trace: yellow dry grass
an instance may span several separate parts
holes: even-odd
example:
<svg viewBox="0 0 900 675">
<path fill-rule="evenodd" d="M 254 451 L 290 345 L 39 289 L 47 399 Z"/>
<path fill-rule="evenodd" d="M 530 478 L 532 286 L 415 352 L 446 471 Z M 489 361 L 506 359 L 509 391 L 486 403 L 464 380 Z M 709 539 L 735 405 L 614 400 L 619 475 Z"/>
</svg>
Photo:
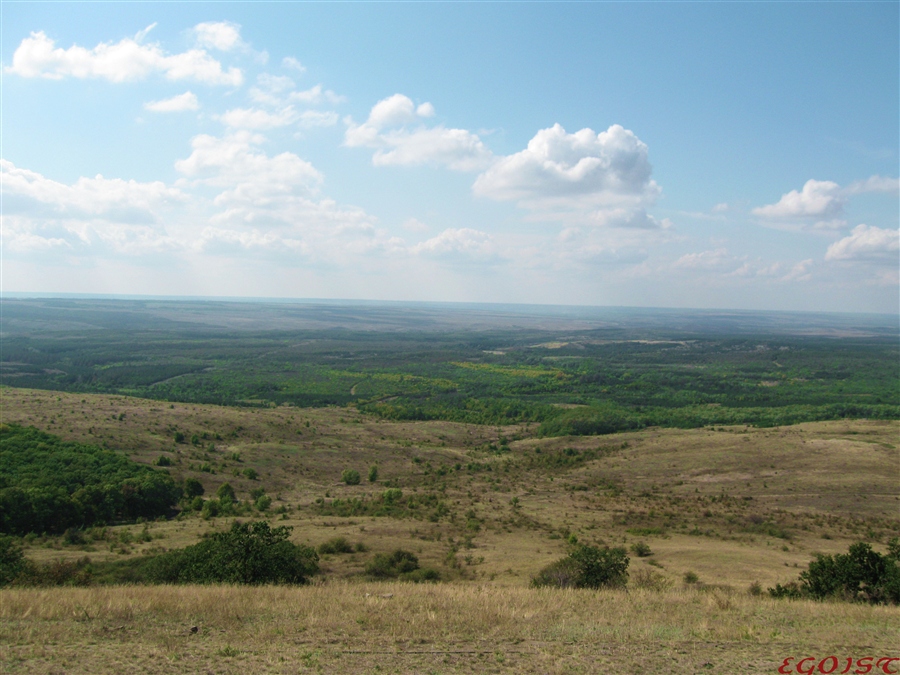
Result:
<svg viewBox="0 0 900 675">
<path fill-rule="evenodd" d="M 900 609 L 843 604 L 777 601 L 722 591 L 683 589 L 665 591 L 566 591 L 474 585 L 326 584 L 303 587 L 114 587 L 81 589 L 7 590 L 0 592 L 0 640 L 4 673 L 290 673 L 307 672 L 376 673 L 517 673 L 684 672 L 773 673 L 786 656 L 895 656 Z"/>
</svg>

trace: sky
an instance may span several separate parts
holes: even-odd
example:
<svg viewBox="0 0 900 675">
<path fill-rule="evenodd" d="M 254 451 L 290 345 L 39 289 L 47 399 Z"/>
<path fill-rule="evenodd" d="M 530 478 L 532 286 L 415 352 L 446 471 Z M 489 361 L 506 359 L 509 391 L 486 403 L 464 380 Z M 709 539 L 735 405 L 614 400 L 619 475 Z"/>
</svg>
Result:
<svg viewBox="0 0 900 675">
<path fill-rule="evenodd" d="M 0 5 L 0 188 L 2 292 L 301 298 L 898 313 L 900 302 L 900 168 L 900 2 L 385 3 L 249 2 L 5 2 Z"/>
</svg>

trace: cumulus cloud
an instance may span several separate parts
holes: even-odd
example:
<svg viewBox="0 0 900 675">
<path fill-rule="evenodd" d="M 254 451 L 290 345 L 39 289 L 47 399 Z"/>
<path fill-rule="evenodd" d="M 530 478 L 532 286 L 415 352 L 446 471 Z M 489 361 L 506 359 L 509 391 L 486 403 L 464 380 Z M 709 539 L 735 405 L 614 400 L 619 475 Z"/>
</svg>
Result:
<svg viewBox="0 0 900 675">
<path fill-rule="evenodd" d="M 900 250 L 900 230 L 891 230 L 860 224 L 852 230 L 851 234 L 830 245 L 826 252 L 825 261 L 864 261 L 875 262 L 880 261 L 896 264 Z"/>
<path fill-rule="evenodd" d="M 62 249 L 70 250 L 97 243 L 123 254 L 165 249 L 171 246 L 171 241 L 161 223 L 161 212 L 186 201 L 186 194 L 159 181 L 147 183 L 105 178 L 101 175 L 91 178 L 82 177 L 70 185 L 55 181 L 36 172 L 21 168 L 6 160 L 0 160 L 0 180 L 2 184 L 4 203 L 3 236 L 5 246 L 14 251 L 28 251 Z"/>
<path fill-rule="evenodd" d="M 240 37 L 240 25 L 230 22 L 206 22 L 198 24 L 193 29 L 197 42 L 200 46 L 226 52 L 238 48 L 242 48 L 246 45 Z"/>
<path fill-rule="evenodd" d="M 448 228 L 436 236 L 412 247 L 411 252 L 416 255 L 420 255 L 438 258 L 461 258 L 475 260 L 488 260 L 496 257 L 497 253 L 494 246 L 492 237 L 484 232 L 469 228 Z"/>
<path fill-rule="evenodd" d="M 160 112 L 164 113 L 169 112 L 195 111 L 199 109 L 199 103 L 196 95 L 189 91 L 182 94 L 174 96 L 170 98 L 157 101 L 148 102 L 143 105 L 145 109 L 152 112 Z"/>
<path fill-rule="evenodd" d="M 516 201 L 527 206 L 570 204 L 575 200 L 596 205 L 612 205 L 650 201 L 658 195 L 660 189 L 651 178 L 652 168 L 648 160 L 648 148 L 634 133 L 616 124 L 598 134 L 587 128 L 569 135 L 561 125 L 557 124 L 550 128 L 541 130 L 530 140 L 525 150 L 499 160 L 477 178 L 473 187 L 475 194 L 498 200 Z"/>
<path fill-rule="evenodd" d="M 159 45 L 144 45 L 134 39 L 126 38 L 117 43 L 101 43 L 92 49 L 76 46 L 65 49 L 55 47 L 55 42 L 40 30 L 24 39 L 14 53 L 12 65 L 5 71 L 25 77 L 40 77 L 50 79 L 61 79 L 65 77 L 105 79 L 117 83 L 143 79 L 157 72 L 172 80 L 194 80 L 205 84 L 239 86 L 243 81 L 242 71 L 234 67 L 224 70 L 222 64 L 202 49 L 193 49 L 179 54 L 167 55 Z"/>
<path fill-rule="evenodd" d="M 322 84 L 318 84 L 308 90 L 297 92 L 293 92 L 288 96 L 289 100 L 303 103 L 311 105 L 317 105 L 323 103 L 338 104 L 343 102 L 347 99 L 330 90 L 323 90 Z"/>
<path fill-rule="evenodd" d="M 892 178 L 875 175 L 867 179 L 853 182 L 845 188 L 845 193 L 849 195 L 854 195 L 866 193 L 881 193 L 896 194 L 900 193 L 900 181 L 896 178 Z"/>
<path fill-rule="evenodd" d="M 428 128 L 421 121 L 434 115 L 434 107 L 430 104 L 424 103 L 416 107 L 412 100 L 401 94 L 396 94 L 374 104 L 365 123 L 356 124 L 349 117 L 346 121 L 345 144 L 350 147 L 367 147 L 376 149 L 372 161 L 375 166 L 399 166 L 432 165 L 441 166 L 460 171 L 472 171 L 485 167 L 491 160 L 491 155 L 478 136 L 464 129 L 447 128 L 440 125 Z"/>
<path fill-rule="evenodd" d="M 196 181 L 228 189 L 216 199 L 220 202 L 232 200 L 264 203 L 275 195 L 294 194 L 316 194 L 323 177 L 311 164 L 292 153 L 286 152 L 270 157 L 256 147 L 266 140 L 262 136 L 245 131 L 239 131 L 220 138 L 208 135 L 199 135 L 192 139 L 192 152 L 190 156 L 175 163 L 176 170 Z"/>
<path fill-rule="evenodd" d="M 839 185 L 830 181 L 811 180 L 807 181 L 801 191 L 793 190 L 783 195 L 777 203 L 755 208 L 751 211 L 755 215 L 766 219 L 787 220 L 807 219 L 828 220 L 835 219 L 842 215 L 845 202 L 844 194 Z"/>
<path fill-rule="evenodd" d="M 104 219 L 131 222 L 145 222 L 155 220 L 155 211 L 164 204 L 183 201 L 186 196 L 178 189 L 169 187 L 160 181 L 142 183 L 132 180 L 108 179 L 99 174 L 93 178 L 82 177 L 70 186 L 47 178 L 39 173 L 17 167 L 10 161 L 0 159 L 0 173 L 5 200 L 3 209 L 7 212 L 22 212 L 47 214 L 69 217 L 96 217 Z"/>
<path fill-rule="evenodd" d="M 498 159 L 476 179 L 472 189 L 476 195 L 500 201 L 512 201 L 533 212 L 533 218 L 614 228 L 653 230 L 672 228 L 672 223 L 668 219 L 658 220 L 647 213 L 646 207 L 652 204 L 660 193 L 659 186 L 652 179 L 647 146 L 632 132 L 619 125 L 612 125 L 605 132 L 597 133 L 588 128 L 569 134 L 560 124 L 538 131 L 523 151 Z"/>
</svg>

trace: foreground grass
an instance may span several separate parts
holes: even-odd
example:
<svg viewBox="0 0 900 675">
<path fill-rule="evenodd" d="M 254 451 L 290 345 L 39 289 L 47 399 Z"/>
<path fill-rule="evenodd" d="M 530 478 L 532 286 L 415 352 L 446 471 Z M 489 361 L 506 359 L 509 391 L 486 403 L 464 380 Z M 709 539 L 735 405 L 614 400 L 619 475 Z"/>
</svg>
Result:
<svg viewBox="0 0 900 675">
<path fill-rule="evenodd" d="M 56 589 L 8 589 L 0 592 L 0 668 L 5 673 L 284 673 L 311 672 L 481 673 L 712 672 L 775 673 L 785 657 L 837 655 L 844 658 L 896 656 L 896 636 L 900 627 L 900 608 L 844 604 L 779 601 L 721 590 L 684 588 L 665 591 L 567 591 L 489 586 L 328 583 L 303 587 L 107 587 Z"/>
</svg>

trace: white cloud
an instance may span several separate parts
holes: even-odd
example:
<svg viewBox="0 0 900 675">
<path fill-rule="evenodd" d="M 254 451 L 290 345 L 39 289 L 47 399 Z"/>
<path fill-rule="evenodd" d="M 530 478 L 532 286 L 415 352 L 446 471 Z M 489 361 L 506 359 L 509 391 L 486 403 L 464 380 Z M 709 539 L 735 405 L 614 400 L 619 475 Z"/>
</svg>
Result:
<svg viewBox="0 0 900 675">
<path fill-rule="evenodd" d="M 845 201 L 843 192 L 838 184 L 830 181 L 819 181 L 811 179 L 807 181 L 801 191 L 794 190 L 783 195 L 777 203 L 755 208 L 751 211 L 754 215 L 767 219 L 786 220 L 809 219 L 826 221 L 836 219 L 842 215 Z"/>
<path fill-rule="evenodd" d="M 105 178 L 100 175 L 93 178 L 82 177 L 70 185 L 55 181 L 35 172 L 17 167 L 7 160 L 0 160 L 0 180 L 2 184 L 4 201 L 3 232 L 4 244 L 14 251 L 29 251 L 58 249 L 73 250 L 96 244 L 115 252 L 131 254 L 169 248 L 173 244 L 162 224 L 162 213 L 185 202 L 187 196 L 178 189 L 169 187 L 159 181 L 148 183 Z"/>
<path fill-rule="evenodd" d="M 881 193 L 896 194 L 900 193 L 900 179 L 892 178 L 875 175 L 867 179 L 852 182 L 845 190 L 845 194 L 854 195 L 866 193 Z"/>
<path fill-rule="evenodd" d="M 813 265 L 813 259 L 806 259 L 793 265 L 788 273 L 781 278 L 781 281 L 809 281 L 812 277 L 810 269 Z"/>
<path fill-rule="evenodd" d="M 239 86 L 243 80 L 242 71 L 233 67 L 225 71 L 220 63 L 211 57 L 203 50 L 194 49 L 179 54 L 167 55 L 159 45 L 143 45 L 132 39 L 124 39 L 117 43 L 102 43 L 91 49 L 75 46 L 65 49 L 55 47 L 55 42 L 42 32 L 33 32 L 30 37 L 23 40 L 13 55 L 13 64 L 5 71 L 25 77 L 40 77 L 50 79 L 61 79 L 65 77 L 105 79 L 116 83 L 143 79 L 154 73 L 161 73 L 169 80 L 192 80 L 212 85 L 224 85 Z"/>
<path fill-rule="evenodd" d="M 852 230 L 851 234 L 832 244 L 828 248 L 825 255 L 825 261 L 867 261 L 871 262 L 880 261 L 897 264 L 900 250 L 900 231 L 886 229 L 860 224 Z"/>
<path fill-rule="evenodd" d="M 289 56 L 283 58 L 282 62 L 282 66 L 296 71 L 297 72 L 302 74 L 307 70 L 298 59 Z"/>
<path fill-rule="evenodd" d="M 156 112 L 170 112 L 195 111 L 199 109 L 199 103 L 196 95 L 189 91 L 182 94 L 166 99 L 145 103 L 144 108 L 149 111 Z"/>
<path fill-rule="evenodd" d="M 3 209 L 7 212 L 18 212 L 50 214 L 55 216 L 76 217 L 87 216 L 129 222 L 145 222 L 155 220 L 154 212 L 165 203 L 184 201 L 185 195 L 178 189 L 168 187 L 160 181 L 141 183 L 133 180 L 107 179 L 100 174 L 93 178 L 80 177 L 72 186 L 49 179 L 38 173 L 17 167 L 10 161 L 0 159 L 0 173 L 5 200 Z"/>
<path fill-rule="evenodd" d="M 289 95 L 290 100 L 312 105 L 317 105 L 326 102 L 332 104 L 338 104 L 343 102 L 347 99 L 330 90 L 323 90 L 322 84 L 317 84 L 309 90 L 294 92 Z"/>
<path fill-rule="evenodd" d="M 288 126 L 300 120 L 300 114 L 290 105 L 275 112 L 271 112 L 256 108 L 245 109 L 241 108 L 229 110 L 216 118 L 222 121 L 226 126 L 237 129 L 246 129 L 263 130 Z"/>
<path fill-rule="evenodd" d="M 472 187 L 474 194 L 500 201 L 515 201 L 519 206 L 533 211 L 531 219 L 614 228 L 649 230 L 669 229 L 673 225 L 668 219 L 658 220 L 646 212 L 646 207 L 652 204 L 660 193 L 659 187 L 652 179 L 647 146 L 632 132 L 618 125 L 610 126 L 607 131 L 596 133 L 588 127 L 570 135 L 557 123 L 552 127 L 538 131 L 524 151 L 498 159 L 478 177 Z"/>
<path fill-rule="evenodd" d="M 735 262 L 734 256 L 733 258 L 724 247 L 719 249 L 703 251 L 698 253 L 690 253 L 683 255 L 673 263 L 673 267 L 685 269 L 720 269 L 724 267 L 733 267 Z"/>
<path fill-rule="evenodd" d="M 175 162 L 175 169 L 191 178 L 210 185 L 229 188 L 216 199 L 221 203 L 229 201 L 258 202 L 263 205 L 276 195 L 315 194 L 322 181 L 322 176 L 310 163 L 287 151 L 271 158 L 256 148 L 265 140 L 262 136 L 252 134 L 246 131 L 238 131 L 221 138 L 205 135 L 196 136 L 192 141 L 192 153 L 188 158 Z"/>
<path fill-rule="evenodd" d="M 301 113 L 297 122 L 299 127 L 306 129 L 317 127 L 321 127 L 334 126 L 338 121 L 338 116 L 336 112 L 330 111 L 326 112 L 320 111 L 308 110 Z"/>
<path fill-rule="evenodd" d="M 205 22 L 196 25 L 193 30 L 198 44 L 202 47 L 216 49 L 220 51 L 227 51 L 247 47 L 240 37 L 240 25 L 230 22 Z"/>
<path fill-rule="evenodd" d="M 372 109 L 366 122 L 357 125 L 348 117 L 344 143 L 350 147 L 367 147 L 376 149 L 372 163 L 377 166 L 390 166 L 437 165 L 460 171 L 472 171 L 482 168 L 491 161 L 491 155 L 478 136 L 464 129 L 449 129 L 442 126 L 426 127 L 421 124 L 421 119 L 434 115 L 434 108 L 429 104 L 422 104 L 416 107 L 411 99 L 401 94 L 396 94 L 377 103 Z"/>
<path fill-rule="evenodd" d="M 134 37 L 134 42 L 141 43 L 152 30 L 158 25 L 156 21 L 143 29 L 137 32 Z"/>
<path fill-rule="evenodd" d="M 561 125 L 557 124 L 538 132 L 523 151 L 500 159 L 478 177 L 473 186 L 475 194 L 497 200 L 514 201 L 531 208 L 551 206 L 636 204 L 651 201 L 659 194 L 659 188 L 651 178 L 652 168 L 648 160 L 648 148 L 634 133 L 616 124 L 598 134 L 587 128 L 569 135 Z"/>
<path fill-rule="evenodd" d="M 462 258 L 476 260 L 489 260 L 497 256 L 492 237 L 484 232 L 469 228 L 448 228 L 436 236 L 412 247 L 411 252 L 416 255 L 421 255 L 440 258 Z"/>
</svg>

